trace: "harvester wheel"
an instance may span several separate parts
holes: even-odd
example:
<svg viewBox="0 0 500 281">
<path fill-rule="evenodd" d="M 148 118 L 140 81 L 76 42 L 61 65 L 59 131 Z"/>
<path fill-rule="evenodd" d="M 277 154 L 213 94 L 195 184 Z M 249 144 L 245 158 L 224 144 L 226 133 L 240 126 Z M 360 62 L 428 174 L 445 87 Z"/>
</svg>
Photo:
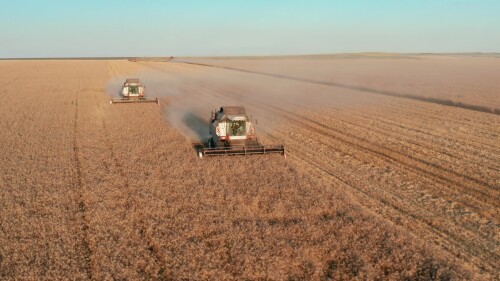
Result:
<svg viewBox="0 0 500 281">
<path fill-rule="evenodd" d="M 212 137 L 209 137 L 208 142 L 208 147 L 211 148 L 215 147 L 215 145 L 214 141 Z"/>
</svg>

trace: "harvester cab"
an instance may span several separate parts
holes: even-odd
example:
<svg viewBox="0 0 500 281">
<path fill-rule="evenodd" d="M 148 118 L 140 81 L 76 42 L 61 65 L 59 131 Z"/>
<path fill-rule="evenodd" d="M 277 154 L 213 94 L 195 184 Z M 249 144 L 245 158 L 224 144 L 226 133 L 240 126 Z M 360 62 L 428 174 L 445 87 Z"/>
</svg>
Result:
<svg viewBox="0 0 500 281">
<path fill-rule="evenodd" d="M 135 78 L 130 79 L 126 79 L 123 85 L 121 92 L 121 98 L 113 98 L 110 102 L 111 104 L 120 103 L 149 103 L 153 102 L 159 104 L 158 98 L 151 99 L 145 97 L 145 86 L 141 83 L 139 79 Z"/>
<path fill-rule="evenodd" d="M 262 145 L 258 142 L 254 126 L 248 116 L 244 107 L 240 106 L 224 106 L 217 110 L 212 111 L 211 117 L 209 121 L 209 130 L 210 136 L 206 144 L 203 148 L 198 149 L 198 155 L 201 159 L 205 156 L 228 155 L 244 155 L 277 153 L 285 155 L 285 149 L 284 145 Z"/>
</svg>

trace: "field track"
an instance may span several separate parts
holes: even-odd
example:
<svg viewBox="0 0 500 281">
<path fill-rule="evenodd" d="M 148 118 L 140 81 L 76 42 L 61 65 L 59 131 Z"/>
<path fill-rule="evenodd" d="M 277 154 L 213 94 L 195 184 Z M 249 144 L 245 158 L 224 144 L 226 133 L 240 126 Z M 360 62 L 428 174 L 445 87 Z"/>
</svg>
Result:
<svg viewBox="0 0 500 281">
<path fill-rule="evenodd" d="M 1 61 L 0 143 L 0 207 L 0 279 L 162 279 L 166 278 L 271 279 L 394 279 L 411 278 L 493 279 L 499 276 L 500 250 L 499 214 L 500 158 L 500 116 L 494 114 L 422 101 L 377 94 L 360 88 L 345 88 L 234 70 L 174 62 L 102 61 Z M 244 105 L 258 122 L 257 128 L 261 143 L 285 143 L 288 156 L 225 157 L 198 160 L 191 143 L 203 140 L 210 111 L 222 105 Z M 116 94 L 116 85 L 130 75 L 145 81 L 150 96 L 160 96 L 161 104 L 109 105 L 109 98 Z"/>
</svg>

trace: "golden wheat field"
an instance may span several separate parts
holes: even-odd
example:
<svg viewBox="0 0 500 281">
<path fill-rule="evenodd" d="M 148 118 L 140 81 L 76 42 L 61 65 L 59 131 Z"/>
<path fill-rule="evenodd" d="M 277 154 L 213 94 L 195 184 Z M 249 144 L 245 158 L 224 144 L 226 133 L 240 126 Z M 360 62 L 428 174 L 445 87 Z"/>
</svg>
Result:
<svg viewBox="0 0 500 281">
<path fill-rule="evenodd" d="M 409 58 L 392 57 L 272 59 L 176 59 L 172 61 L 82 60 L 0 60 L 0 280 L 139 280 L 258 280 L 485 280 L 499 278 L 500 250 L 500 116 L 497 111 L 500 106 L 499 58 L 422 56 Z M 224 105 L 244 105 L 255 122 L 261 143 L 286 145 L 287 157 L 276 155 L 217 157 L 198 159 L 192 144 L 205 140 L 210 111 Z M 109 104 L 109 99 L 116 96 L 125 78 L 138 77 L 145 83 L 148 96 L 160 98 L 160 104 Z"/>
</svg>

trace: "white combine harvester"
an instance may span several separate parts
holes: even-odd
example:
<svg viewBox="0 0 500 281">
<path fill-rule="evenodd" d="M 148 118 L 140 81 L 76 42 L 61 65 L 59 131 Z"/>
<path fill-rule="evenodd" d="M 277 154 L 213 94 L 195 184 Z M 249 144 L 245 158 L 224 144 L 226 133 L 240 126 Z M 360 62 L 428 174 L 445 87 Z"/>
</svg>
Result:
<svg viewBox="0 0 500 281">
<path fill-rule="evenodd" d="M 158 98 L 150 99 L 145 97 L 145 87 L 136 77 L 131 79 L 126 79 L 126 80 L 122 88 L 121 94 L 122 98 L 113 98 L 110 102 L 111 104 L 118 103 L 148 103 L 153 102 L 159 104 Z"/>
<path fill-rule="evenodd" d="M 241 155 L 264 154 L 277 153 L 285 155 L 285 149 L 284 145 L 261 145 L 257 140 L 254 127 L 250 119 L 247 115 L 244 107 L 240 106 L 224 106 L 217 110 L 213 111 L 209 123 L 209 128 L 210 136 L 206 145 L 198 149 L 198 155 L 201 159 L 205 156 L 230 155 Z"/>
</svg>

